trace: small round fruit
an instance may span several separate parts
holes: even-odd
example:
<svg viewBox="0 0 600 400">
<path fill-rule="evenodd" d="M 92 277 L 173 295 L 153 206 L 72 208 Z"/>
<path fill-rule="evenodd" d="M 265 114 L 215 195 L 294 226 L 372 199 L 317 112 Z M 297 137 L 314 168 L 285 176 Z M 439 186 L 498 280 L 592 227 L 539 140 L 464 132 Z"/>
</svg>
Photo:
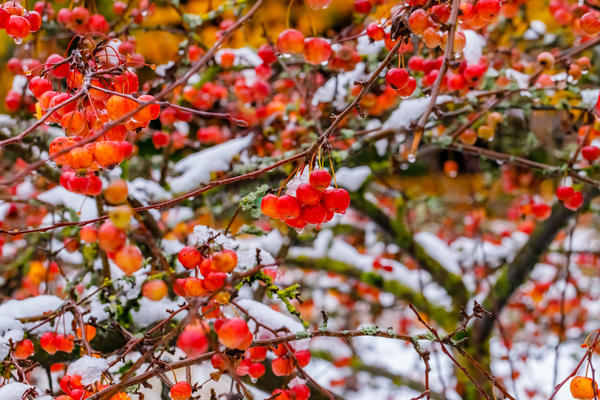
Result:
<svg viewBox="0 0 600 400">
<path fill-rule="evenodd" d="M 327 40 L 320 38 L 309 38 L 305 40 L 303 52 L 305 60 L 310 64 L 317 65 L 327 61 L 330 57 L 332 53 L 331 46 Z"/>
<path fill-rule="evenodd" d="M 109 203 L 114 205 L 123 203 L 127 200 L 128 192 L 128 187 L 126 182 L 122 179 L 118 179 L 110 183 L 106 188 L 104 192 L 104 197 L 107 201 Z"/>
<path fill-rule="evenodd" d="M 126 241 L 126 234 L 122 229 L 118 229 L 111 221 L 106 221 L 99 227 L 98 233 L 99 247 L 108 252 L 115 252 L 124 246 Z"/>
<path fill-rule="evenodd" d="M 313 205 L 318 204 L 321 199 L 322 195 L 322 191 L 314 187 L 308 183 L 303 183 L 298 186 L 296 190 L 296 197 L 299 202 L 305 205 Z"/>
<path fill-rule="evenodd" d="M 163 280 L 159 279 L 155 279 L 149 281 L 143 284 L 142 291 L 143 296 L 151 300 L 156 301 L 160 300 L 166 296 L 168 292 L 168 289 L 166 284 Z"/>
<path fill-rule="evenodd" d="M 275 219 L 279 219 L 280 215 L 277 211 L 276 205 L 278 197 L 273 194 L 266 194 L 261 201 L 261 210 L 263 214 Z"/>
<path fill-rule="evenodd" d="M 233 271 L 237 265 L 238 259 L 237 254 L 235 251 L 228 249 L 224 249 L 218 252 L 217 252 L 212 255 L 212 265 L 215 271 L 220 272 L 229 273 Z"/>
<path fill-rule="evenodd" d="M 220 343 L 229 348 L 244 350 L 249 347 L 252 341 L 252 334 L 249 329 L 247 323 L 243 319 L 237 318 L 225 321 L 219 328 L 217 331 L 217 335 Z"/>
<path fill-rule="evenodd" d="M 114 259 L 115 264 L 124 272 L 128 275 L 130 275 L 137 271 L 142 267 L 143 261 L 143 257 L 141 252 L 137 246 L 133 245 L 126 245 L 116 252 Z"/>
<path fill-rule="evenodd" d="M 582 400 L 590 400 L 594 399 L 595 395 L 595 388 L 597 391 L 597 386 L 595 382 L 591 378 L 579 376 L 575 376 L 571 381 L 570 386 L 570 390 L 571 394 L 575 399 Z"/>
<path fill-rule="evenodd" d="M 304 49 L 304 41 L 305 37 L 300 31 L 293 29 L 287 29 L 279 34 L 277 41 L 277 46 L 279 50 L 283 53 L 294 54 L 301 54 Z"/>
<path fill-rule="evenodd" d="M 205 332 L 208 332 L 208 328 L 205 328 L 200 325 L 188 325 L 179 336 L 177 343 L 177 347 L 183 351 L 189 357 L 195 357 L 205 353 L 208 349 L 208 341 Z"/>
<path fill-rule="evenodd" d="M 299 216 L 301 211 L 301 207 L 299 203 L 295 197 L 286 194 L 278 198 L 276 205 L 276 209 L 282 219 L 293 219 Z"/>
<path fill-rule="evenodd" d="M 338 188 L 340 189 L 332 189 L 324 191 L 323 201 L 325 208 L 337 213 L 343 214 L 349 206 L 350 202 L 350 196 L 348 192 L 344 189 Z"/>
<path fill-rule="evenodd" d="M 185 381 L 180 381 L 171 387 L 169 394 L 172 400 L 188 400 L 192 395 L 192 391 L 191 387 L 189 383 Z"/>
<path fill-rule="evenodd" d="M 322 170 L 313 170 L 309 176 L 309 182 L 311 186 L 318 190 L 322 191 L 326 189 L 330 184 L 331 180 L 331 176 L 328 171 Z"/>
<path fill-rule="evenodd" d="M 193 269 L 199 266 L 202 261 L 203 261 L 203 257 L 199 250 L 194 247 L 190 246 L 185 246 L 179 251 L 178 255 L 178 259 L 183 266 L 188 269 Z"/>
</svg>

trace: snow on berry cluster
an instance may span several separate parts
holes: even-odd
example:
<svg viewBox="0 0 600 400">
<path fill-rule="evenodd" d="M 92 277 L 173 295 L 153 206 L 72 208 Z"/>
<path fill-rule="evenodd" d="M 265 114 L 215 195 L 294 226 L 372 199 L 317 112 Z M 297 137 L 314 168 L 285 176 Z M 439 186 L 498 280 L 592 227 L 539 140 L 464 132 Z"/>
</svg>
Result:
<svg viewBox="0 0 600 400">
<path fill-rule="evenodd" d="M 343 188 L 330 188 L 331 176 L 326 170 L 318 169 L 309 173 L 308 182 L 300 183 L 295 189 L 295 193 L 291 192 L 280 196 L 268 194 L 261 200 L 261 211 L 266 215 L 274 219 L 280 219 L 289 226 L 298 229 L 302 229 L 310 224 L 319 228 L 321 224 L 330 221 L 335 213 L 344 214 L 350 203 L 350 194 Z"/>
</svg>

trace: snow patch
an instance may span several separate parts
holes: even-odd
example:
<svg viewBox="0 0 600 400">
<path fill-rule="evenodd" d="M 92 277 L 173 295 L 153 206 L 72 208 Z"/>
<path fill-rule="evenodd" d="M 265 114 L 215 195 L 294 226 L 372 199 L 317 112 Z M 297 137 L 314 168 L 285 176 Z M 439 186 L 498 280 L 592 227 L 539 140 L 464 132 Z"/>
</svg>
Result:
<svg viewBox="0 0 600 400">
<path fill-rule="evenodd" d="M 29 390 L 33 388 L 33 386 L 18 382 L 13 382 L 1 387 L 0 388 L 0 400 L 22 400 L 25 393 Z"/>
<path fill-rule="evenodd" d="M 81 383 L 84 385 L 88 385 L 100 380 L 103 372 L 109 369 L 109 364 L 107 360 L 103 358 L 97 358 L 86 355 L 75 361 L 69 365 L 67 372 L 68 375 L 79 375 L 81 378 Z"/>
<path fill-rule="evenodd" d="M 264 304 L 255 301 L 250 299 L 240 299 L 237 303 L 248 312 L 251 317 L 273 330 L 280 330 L 286 328 L 292 333 L 304 331 L 302 324 Z"/>
<path fill-rule="evenodd" d="M 463 51 L 464 57 L 468 65 L 474 64 L 478 64 L 483 54 L 483 48 L 486 42 L 484 38 L 479 34 L 472 30 L 463 30 L 466 40 L 465 47 Z"/>
<path fill-rule="evenodd" d="M 410 99 L 403 100 L 390 116 L 383 124 L 382 129 L 390 129 L 407 128 L 411 122 L 415 121 L 422 116 L 428 106 L 430 101 L 430 97 L 424 97 L 420 98 Z M 447 95 L 440 95 L 436 100 L 436 104 L 439 104 L 452 101 L 452 97 Z"/>
<path fill-rule="evenodd" d="M 198 152 L 190 155 L 181 160 L 175 164 L 174 170 L 182 175 L 169 179 L 169 183 L 171 190 L 175 193 L 179 193 L 195 189 L 198 185 L 209 182 L 211 173 L 228 169 L 232 158 L 242 152 L 242 150 L 249 146 L 252 140 L 252 135 L 230 140 L 226 142 Z"/>
<path fill-rule="evenodd" d="M 359 189 L 371 173 L 371 169 L 367 166 L 362 166 L 353 168 L 344 167 L 340 168 L 336 173 L 336 179 L 338 184 L 342 186 L 351 191 L 355 191 Z"/>
</svg>

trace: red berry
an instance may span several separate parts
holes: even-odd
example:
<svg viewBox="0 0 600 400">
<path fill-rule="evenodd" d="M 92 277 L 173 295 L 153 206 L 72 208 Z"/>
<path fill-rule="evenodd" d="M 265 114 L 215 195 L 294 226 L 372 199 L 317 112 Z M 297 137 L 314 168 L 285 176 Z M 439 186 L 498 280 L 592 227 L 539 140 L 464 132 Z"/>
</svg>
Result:
<svg viewBox="0 0 600 400">
<path fill-rule="evenodd" d="M 297 218 L 300 215 L 301 209 L 300 205 L 295 197 L 286 194 L 278 198 L 276 205 L 276 209 L 281 218 L 285 220 Z"/>
<path fill-rule="evenodd" d="M 583 196 L 581 192 L 577 191 L 575 191 L 571 197 L 566 201 L 564 202 L 564 206 L 569 209 L 573 211 L 577 210 L 583 203 Z"/>
<path fill-rule="evenodd" d="M 6 33 L 10 36 L 17 39 L 21 39 L 25 37 L 29 34 L 31 30 L 31 26 L 29 21 L 24 17 L 15 15 L 11 15 L 6 25 Z"/>
<path fill-rule="evenodd" d="M 69 24 L 71 20 L 71 15 L 72 13 L 70 9 L 66 8 L 61 8 L 58 12 L 57 16 L 57 20 L 60 24 L 65 25 Z"/>
<path fill-rule="evenodd" d="M 371 11 L 372 7 L 371 1 L 367 0 L 354 0 L 354 10 L 356 13 L 363 14 L 367 14 Z"/>
<path fill-rule="evenodd" d="M 300 230 L 307 226 L 307 221 L 306 221 L 300 217 L 297 218 L 284 220 L 286 224 L 291 227 Z"/>
<path fill-rule="evenodd" d="M 275 219 L 279 219 L 280 215 L 277 210 L 276 206 L 278 198 L 275 194 L 268 194 L 263 197 L 261 204 L 261 210 L 263 214 Z"/>
<path fill-rule="evenodd" d="M 102 224 L 98 230 L 99 247 L 108 252 L 115 252 L 121 249 L 125 245 L 126 239 L 126 235 L 124 230 L 117 228 L 111 221 L 107 221 Z"/>
<path fill-rule="evenodd" d="M 287 357 L 280 357 L 272 360 L 271 365 L 272 370 L 275 376 L 287 376 L 292 374 L 293 368 L 293 363 L 291 359 Z"/>
<path fill-rule="evenodd" d="M 307 224 L 319 225 L 324 222 L 327 215 L 327 210 L 320 203 L 315 205 L 307 205 L 303 207 L 301 212 L 300 219 L 304 220 Z"/>
<path fill-rule="evenodd" d="M 218 338 L 220 343 L 229 348 L 234 348 L 244 350 L 249 347 L 253 339 L 252 333 L 250 331 L 246 322 L 243 319 L 238 318 L 225 321 L 218 329 L 217 332 Z"/>
<path fill-rule="evenodd" d="M 28 339 L 24 339 L 16 344 L 15 349 L 13 353 L 15 358 L 18 359 L 26 359 L 33 355 L 34 351 L 34 346 L 32 341 Z"/>
<path fill-rule="evenodd" d="M 179 336 L 177 343 L 177 347 L 181 349 L 189 357 L 195 357 L 205 353 L 208 349 L 208 341 L 205 332 L 205 328 L 199 325 L 188 325 Z M 208 328 L 206 328 L 206 332 L 208 332 Z"/>
<path fill-rule="evenodd" d="M 370 39 L 377 41 L 384 39 L 385 35 L 385 32 L 383 28 L 376 22 L 371 22 L 367 27 L 366 32 Z"/>
<path fill-rule="evenodd" d="M 344 189 L 329 189 L 324 192 L 323 201 L 325 207 L 330 210 L 337 213 L 343 214 L 349 206 L 350 202 L 350 196 L 348 192 Z"/>
<path fill-rule="evenodd" d="M 266 359 L 268 349 L 265 347 L 252 347 L 247 350 L 247 354 L 250 359 L 254 362 L 257 362 L 262 361 Z"/>
<path fill-rule="evenodd" d="M 203 261 L 203 257 L 199 250 L 194 247 L 190 246 L 186 246 L 180 250 L 178 254 L 178 259 L 183 266 L 188 269 L 193 269 L 199 266 L 202 261 Z"/>
<path fill-rule="evenodd" d="M 570 200 L 573 195 L 575 192 L 572 187 L 564 186 L 559 186 L 556 191 L 556 195 L 559 200 L 564 202 Z"/>
<path fill-rule="evenodd" d="M 29 83 L 29 88 L 35 97 L 39 99 L 40 96 L 48 91 L 52 90 L 52 83 L 47 79 L 42 78 L 38 76 L 34 76 Z"/>
<path fill-rule="evenodd" d="M 277 45 L 278 49 L 283 53 L 298 54 L 302 53 L 304 49 L 304 35 L 300 31 L 293 29 L 286 29 L 278 35 Z"/>
<path fill-rule="evenodd" d="M 542 220 L 546 219 L 550 216 L 551 212 L 551 207 L 548 205 L 544 203 L 537 203 L 532 205 L 531 209 L 536 218 Z"/>
<path fill-rule="evenodd" d="M 55 339 L 56 334 L 52 332 L 45 332 L 40 338 L 40 344 L 41 348 L 47 352 L 47 353 L 52 355 L 56 353 L 58 350 Z"/>
<path fill-rule="evenodd" d="M 497 18 L 501 8 L 500 0 L 479 0 L 475 5 L 475 11 L 482 20 L 488 21 L 492 21 Z"/>
<path fill-rule="evenodd" d="M 0 29 L 5 29 L 7 23 L 11 15 L 6 9 L 2 8 L 0 8 Z"/>
<path fill-rule="evenodd" d="M 470 82 L 474 82 L 478 80 L 482 77 L 485 72 L 486 68 L 483 64 L 472 64 L 467 66 L 463 72 L 463 75 L 466 80 Z"/>
<path fill-rule="evenodd" d="M 265 373 L 265 368 L 263 364 L 259 363 L 253 363 L 255 364 L 251 364 L 248 370 L 248 374 L 253 378 L 257 379 L 264 375 Z"/>
<path fill-rule="evenodd" d="M 89 12 L 86 7 L 79 6 L 75 7 L 71 10 L 71 22 L 77 25 L 82 25 L 86 24 L 89 20 L 90 17 Z"/>
<path fill-rule="evenodd" d="M 18 110 L 21 103 L 21 96 L 19 92 L 12 90 L 11 90 L 6 94 L 5 99 L 5 106 L 8 111 L 13 112 L 17 111 Z"/>
<path fill-rule="evenodd" d="M 590 145 L 583 147 L 581 151 L 583 157 L 590 163 L 592 163 L 597 160 L 600 156 L 600 148 L 593 145 Z"/>
<path fill-rule="evenodd" d="M 185 381 L 180 381 L 171 387 L 169 394 L 172 400 L 187 400 L 191 397 L 192 393 L 191 387 L 189 383 Z"/>
<path fill-rule="evenodd" d="M 310 173 L 309 180 L 310 185 L 316 189 L 321 191 L 327 188 L 331 181 L 331 175 L 327 171 L 323 170 L 315 170 Z"/>
<path fill-rule="evenodd" d="M 88 26 L 91 32 L 98 33 L 109 33 L 110 27 L 106 19 L 103 15 L 99 14 L 95 14 L 90 17 L 88 22 Z"/>
<path fill-rule="evenodd" d="M 20 59 L 15 57 L 12 57 L 7 61 L 6 66 L 7 70 L 16 75 L 20 75 L 23 74 L 23 67 L 22 63 Z"/>
<path fill-rule="evenodd" d="M 408 19 L 408 23 L 410 30 L 416 34 L 421 35 L 425 30 L 427 28 L 431 25 L 429 18 L 426 11 L 422 9 L 417 9 L 411 13 Z"/>
<path fill-rule="evenodd" d="M 227 368 L 227 358 L 222 354 L 217 353 L 211 357 L 211 364 L 214 368 L 218 370 L 223 371 Z"/>
<path fill-rule="evenodd" d="M 327 61 L 330 57 L 332 53 L 331 46 L 327 40 L 320 38 L 309 38 L 305 40 L 303 52 L 305 60 L 309 63 L 315 65 L 320 64 Z"/>
<path fill-rule="evenodd" d="M 294 355 L 297 360 L 300 367 L 304 367 L 309 364 L 311 357 L 311 355 L 310 350 L 301 350 L 295 352 Z"/>
<path fill-rule="evenodd" d="M 168 133 L 162 131 L 158 131 L 153 133 L 152 140 L 153 144 L 156 149 L 164 148 L 168 145 L 170 141 L 170 137 Z"/>
<path fill-rule="evenodd" d="M 30 28 L 31 32 L 35 32 L 39 30 L 41 26 L 42 22 L 42 18 L 40 14 L 36 11 L 31 11 L 27 13 L 24 16 L 30 24 Z"/>
<path fill-rule="evenodd" d="M 305 205 L 313 205 L 318 204 L 321 199 L 322 195 L 321 191 L 315 188 L 309 183 L 300 184 L 296 190 L 296 197 L 299 202 Z"/>
<path fill-rule="evenodd" d="M 273 47 L 267 44 L 263 44 L 259 49 L 258 51 L 258 55 L 265 64 L 270 64 L 276 61 L 277 59 Z"/>
<path fill-rule="evenodd" d="M 403 89 L 408 83 L 410 76 L 407 70 L 403 68 L 391 68 L 386 74 L 386 82 L 396 89 Z"/>
<path fill-rule="evenodd" d="M 584 14 L 580 19 L 580 23 L 583 30 L 587 35 L 593 36 L 600 33 L 600 19 L 596 12 L 591 11 Z"/>
<path fill-rule="evenodd" d="M 295 400 L 308 400 L 310 396 L 310 390 L 306 385 L 302 384 L 290 388 L 290 392 L 294 395 Z"/>
<path fill-rule="evenodd" d="M 64 62 L 64 58 L 57 54 L 52 54 L 47 58 L 45 67 L 49 69 L 52 75 L 56 78 L 61 79 L 66 77 L 69 71 L 69 64 Z M 63 64 L 56 65 L 60 63 Z"/>
</svg>

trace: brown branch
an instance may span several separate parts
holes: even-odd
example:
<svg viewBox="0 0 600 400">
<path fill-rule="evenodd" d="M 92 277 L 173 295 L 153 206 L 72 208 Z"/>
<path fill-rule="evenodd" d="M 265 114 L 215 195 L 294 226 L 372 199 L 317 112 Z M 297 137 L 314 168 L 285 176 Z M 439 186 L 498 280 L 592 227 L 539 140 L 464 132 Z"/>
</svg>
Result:
<svg viewBox="0 0 600 400">
<path fill-rule="evenodd" d="M 443 61 L 433 86 L 428 106 L 425 111 L 421 116 L 416 127 L 410 154 L 414 155 L 421 139 L 427 121 L 436 104 L 437 99 L 441 89 L 442 82 L 452 57 L 454 45 L 454 40 L 457 28 L 457 24 L 460 7 L 460 0 L 453 0 L 450 19 L 450 28 L 447 37 L 447 41 Z"/>
</svg>

